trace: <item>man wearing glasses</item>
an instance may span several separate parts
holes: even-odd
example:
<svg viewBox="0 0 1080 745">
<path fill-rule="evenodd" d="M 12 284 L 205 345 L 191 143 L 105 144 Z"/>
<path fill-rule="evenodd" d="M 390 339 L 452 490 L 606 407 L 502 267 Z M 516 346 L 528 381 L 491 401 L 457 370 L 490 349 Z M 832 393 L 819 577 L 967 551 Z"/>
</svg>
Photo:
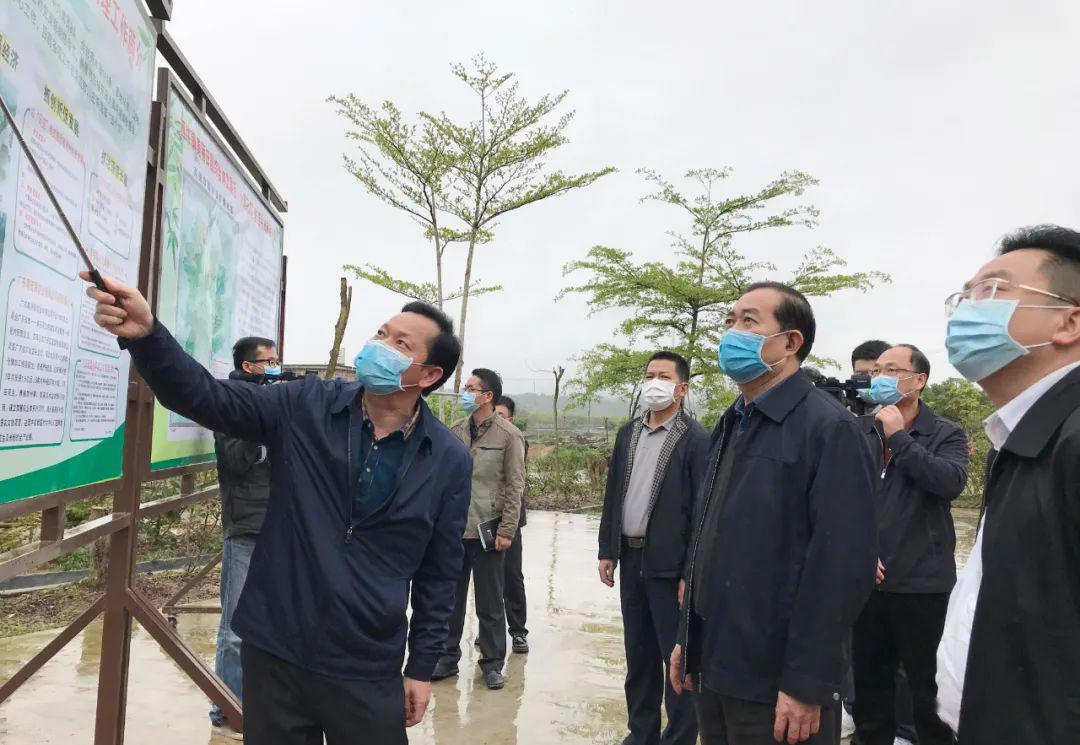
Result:
<svg viewBox="0 0 1080 745">
<path fill-rule="evenodd" d="M 966 378 L 980 385 L 998 410 L 983 423 L 992 445 L 982 518 L 976 544 L 950 598 L 944 633 L 938 652 L 939 715 L 957 733 L 960 745 L 995 743 L 1038 745 L 1075 742 L 1080 728 L 1080 492 L 1080 232 L 1046 225 L 1022 229 L 1003 239 L 997 257 L 983 266 L 948 303 L 947 347 L 951 364 Z"/>
<path fill-rule="evenodd" d="M 502 380 L 495 371 L 480 368 L 472 371 L 458 401 L 468 417 L 454 424 L 452 431 L 471 451 L 473 458 L 472 495 L 463 537 L 465 559 L 457 584 L 455 604 L 444 652 L 432 676 L 433 681 L 458 675 L 470 575 L 473 580 L 476 611 L 479 623 L 480 666 L 486 687 L 495 691 L 504 687 L 502 671 L 506 655 L 506 620 L 504 608 L 504 554 L 511 546 L 517 532 L 525 481 L 524 445 L 520 430 L 495 412 L 495 403 L 502 397 Z M 480 527 L 494 520 L 499 521 L 493 533 L 493 543 L 487 545 L 481 540 Z"/>
<path fill-rule="evenodd" d="M 914 345 L 900 344 L 882 353 L 871 371 L 870 400 L 881 407 L 874 415 L 860 418 L 876 446 L 875 454 L 880 475 L 875 494 L 879 553 L 877 585 L 853 629 L 856 741 L 863 745 L 892 745 L 897 732 L 895 676 L 902 663 L 912 690 L 914 721 L 920 745 L 952 745 L 952 733 L 936 716 L 936 653 L 944 625 L 949 593 L 956 581 L 954 528 L 950 503 L 961 494 L 966 483 L 969 456 L 966 436 L 959 426 L 940 417 L 919 400 L 930 375 L 929 359 Z"/>
</svg>

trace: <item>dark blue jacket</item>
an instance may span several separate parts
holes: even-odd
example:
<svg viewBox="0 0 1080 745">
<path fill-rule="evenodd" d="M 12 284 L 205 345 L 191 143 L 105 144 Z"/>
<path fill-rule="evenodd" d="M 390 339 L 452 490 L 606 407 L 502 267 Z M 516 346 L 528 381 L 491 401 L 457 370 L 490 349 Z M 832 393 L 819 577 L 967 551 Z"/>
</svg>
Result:
<svg viewBox="0 0 1080 745">
<path fill-rule="evenodd" d="M 410 437 L 397 490 L 369 520 L 353 525 L 351 515 L 359 462 L 361 385 L 307 376 L 301 381 L 265 386 L 216 379 L 184 351 L 160 323 L 147 338 L 126 343 L 136 367 L 164 406 L 215 431 L 268 445 L 272 467 L 269 507 L 232 626 L 245 642 L 310 671 L 335 678 L 376 680 L 401 675 L 408 635 L 409 658 L 404 675 L 427 681 L 441 653 L 463 558 L 462 535 L 470 499 L 472 466 L 469 452 L 421 401 L 420 419 Z M 411 598 L 411 624 L 405 616 Z"/>
<path fill-rule="evenodd" d="M 799 372 L 770 390 L 767 396 L 748 405 L 739 437 L 734 437 L 735 411 L 730 407 L 715 429 L 707 474 L 696 500 L 695 531 L 687 564 L 688 583 L 680 632 L 689 672 L 703 674 L 705 686 L 722 695 L 774 705 L 779 689 L 805 703 L 830 705 L 839 700 L 845 665 L 844 649 L 856 618 L 872 591 L 877 557 L 874 497 L 876 475 L 868 440 L 853 415 Z M 697 555 L 710 505 L 721 505 L 721 497 L 713 494 L 713 483 L 724 447 L 735 447 L 733 467 L 719 517 L 713 555 Z M 704 562 L 708 562 L 708 621 L 692 612 L 696 581 Z"/>
</svg>

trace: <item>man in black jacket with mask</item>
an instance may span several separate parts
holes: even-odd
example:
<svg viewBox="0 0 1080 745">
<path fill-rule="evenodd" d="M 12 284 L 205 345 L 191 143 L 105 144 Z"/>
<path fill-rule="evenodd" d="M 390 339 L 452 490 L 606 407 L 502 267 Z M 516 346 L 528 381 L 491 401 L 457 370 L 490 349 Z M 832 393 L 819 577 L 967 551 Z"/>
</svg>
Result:
<svg viewBox="0 0 1080 745">
<path fill-rule="evenodd" d="M 240 656 L 241 640 L 231 628 L 232 619 L 246 580 L 251 559 L 266 512 L 270 481 L 270 466 L 265 445 L 215 433 L 215 443 L 220 487 L 222 524 L 224 533 L 220 581 L 220 599 L 221 609 L 215 657 L 215 672 L 238 698 L 242 701 L 242 668 Z M 243 337 L 233 347 L 234 370 L 229 375 L 230 380 L 241 380 L 255 385 L 271 382 L 282 373 L 275 341 L 260 337 Z M 227 726 L 227 720 L 216 703 L 210 710 L 211 723 L 217 727 Z"/>
<path fill-rule="evenodd" d="M 709 463 L 696 506 L 679 642 L 671 656 L 670 674 L 674 690 L 698 690 L 695 700 L 703 745 L 759 745 L 768 742 L 831 744 L 839 740 L 840 687 L 846 665 L 844 651 L 853 623 L 872 589 L 877 551 L 873 500 L 875 474 L 868 439 L 849 412 L 831 396 L 815 388 L 799 368 L 813 345 L 817 325 L 807 298 L 789 285 L 768 282 L 751 285 L 730 310 L 719 351 L 720 368 L 739 386 L 740 395 L 714 430 Z"/>
<path fill-rule="evenodd" d="M 931 370 L 928 358 L 914 345 L 900 344 L 882 353 L 873 368 L 869 398 L 882 408 L 860 420 L 873 442 L 881 475 L 876 494 L 879 550 L 878 585 L 856 623 L 853 636 L 853 660 L 856 692 L 854 710 L 858 745 L 892 745 L 896 736 L 895 675 L 902 662 L 912 691 L 915 725 L 921 745 L 952 745 L 952 734 L 936 715 L 936 651 L 943 630 L 949 593 L 955 583 L 955 536 L 950 503 L 963 492 L 967 477 L 969 444 L 961 427 L 938 416 L 920 400 Z"/>
<path fill-rule="evenodd" d="M 698 736 L 692 701 L 675 694 L 669 683 L 665 687 L 665 662 L 676 642 L 680 582 L 692 515 L 694 490 L 702 477 L 708 448 L 708 434 L 681 406 L 689 388 L 689 366 L 685 359 L 676 353 L 663 351 L 655 353 L 648 363 L 641 395 L 646 411 L 619 429 L 608 474 L 599 537 L 599 572 L 601 583 L 612 588 L 616 564 L 620 569 L 620 590 L 627 668 L 625 684 L 629 733 L 623 745 L 694 745 Z M 665 703 L 669 722 L 661 734 L 661 702 Z"/>
<path fill-rule="evenodd" d="M 946 343 L 951 364 L 968 380 L 978 383 L 998 410 L 983 423 L 992 447 L 982 517 L 975 546 L 952 594 L 938 658 L 939 716 L 958 733 L 959 745 L 1057 745 L 1077 742 L 1080 729 L 1080 403 L 1080 232 L 1045 224 L 1020 230 L 1002 240 L 998 256 L 980 268 L 948 302 L 949 319 Z"/>
</svg>

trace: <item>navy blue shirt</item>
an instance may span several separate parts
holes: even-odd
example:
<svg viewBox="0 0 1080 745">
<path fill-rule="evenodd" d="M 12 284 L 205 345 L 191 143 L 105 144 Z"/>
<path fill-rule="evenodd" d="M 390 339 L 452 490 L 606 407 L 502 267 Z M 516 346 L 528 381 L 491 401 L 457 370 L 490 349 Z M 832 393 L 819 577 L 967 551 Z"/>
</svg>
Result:
<svg viewBox="0 0 1080 745">
<path fill-rule="evenodd" d="M 407 448 L 407 441 L 415 425 L 417 417 L 416 412 L 405 426 L 380 439 L 376 438 L 373 423 L 365 415 L 361 433 L 359 473 L 353 504 L 353 523 L 360 523 L 373 516 L 391 497 L 398 485 Z"/>
</svg>

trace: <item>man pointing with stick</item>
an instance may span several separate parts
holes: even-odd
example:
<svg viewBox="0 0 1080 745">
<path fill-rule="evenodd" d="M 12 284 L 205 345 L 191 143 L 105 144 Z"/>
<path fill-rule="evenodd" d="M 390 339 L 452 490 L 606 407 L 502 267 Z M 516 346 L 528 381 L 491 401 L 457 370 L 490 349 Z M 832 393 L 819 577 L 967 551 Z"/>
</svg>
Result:
<svg viewBox="0 0 1080 745">
<path fill-rule="evenodd" d="M 443 646 L 463 556 L 461 537 L 470 500 L 472 466 L 470 452 L 431 412 L 422 398 L 442 385 L 457 365 L 461 347 L 448 317 L 428 304 L 413 302 L 383 324 L 355 358 L 358 382 L 323 381 L 313 376 L 284 385 L 252 386 L 239 381 L 218 380 L 182 350 L 166 328 L 155 319 L 145 298 L 134 288 L 106 279 L 107 292 L 90 285 L 86 294 L 97 302 L 95 321 L 120 339 L 144 379 L 164 406 L 212 430 L 268 446 L 272 471 L 268 510 L 232 627 L 242 640 L 245 739 L 254 745 L 304 745 L 326 739 L 329 745 L 406 745 L 405 728 L 421 721 L 430 698 L 430 677 Z"/>
</svg>

